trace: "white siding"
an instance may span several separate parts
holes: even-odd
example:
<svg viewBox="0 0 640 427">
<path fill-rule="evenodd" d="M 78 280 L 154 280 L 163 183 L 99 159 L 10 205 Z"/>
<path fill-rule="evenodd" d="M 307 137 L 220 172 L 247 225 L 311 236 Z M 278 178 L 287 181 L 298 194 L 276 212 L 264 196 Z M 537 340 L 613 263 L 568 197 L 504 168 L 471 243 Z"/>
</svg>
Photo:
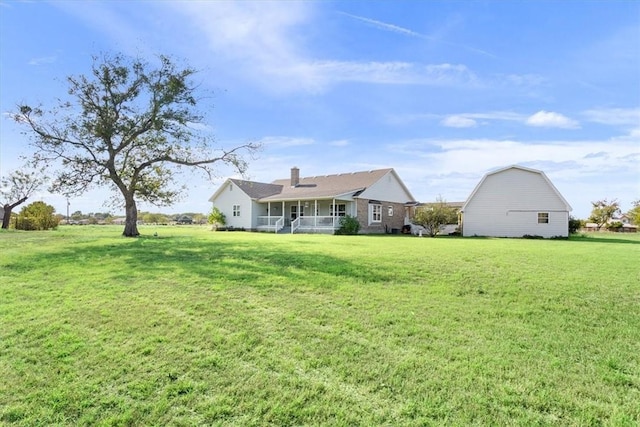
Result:
<svg viewBox="0 0 640 427">
<path fill-rule="evenodd" d="M 568 235 L 568 207 L 562 199 L 541 173 L 514 168 L 510 168 L 496 173 L 487 175 L 466 204 L 463 216 L 463 236 L 474 236 L 521 237 L 526 234 L 542 236 L 547 238 Z M 538 212 L 549 212 L 549 222 L 545 224 L 538 224 Z"/>
<path fill-rule="evenodd" d="M 226 218 L 226 225 L 232 227 L 250 229 L 252 228 L 252 220 L 256 215 L 253 202 L 246 193 L 230 181 L 227 181 L 223 186 L 216 199 L 212 202 L 214 207 L 220 209 Z M 240 217 L 233 217 L 233 205 L 240 205 Z"/>
<path fill-rule="evenodd" d="M 389 202 L 402 203 L 412 200 L 412 195 L 407 192 L 394 173 L 389 172 L 358 196 L 360 198 L 377 200 Z"/>
</svg>

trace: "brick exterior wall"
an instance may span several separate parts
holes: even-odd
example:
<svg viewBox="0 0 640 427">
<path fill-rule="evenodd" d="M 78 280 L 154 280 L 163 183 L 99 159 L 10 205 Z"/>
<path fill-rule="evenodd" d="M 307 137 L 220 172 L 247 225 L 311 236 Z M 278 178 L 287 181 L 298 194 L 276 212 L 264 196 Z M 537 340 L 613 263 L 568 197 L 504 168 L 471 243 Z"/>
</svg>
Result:
<svg viewBox="0 0 640 427">
<path fill-rule="evenodd" d="M 404 203 L 397 203 L 381 201 L 382 209 L 382 222 L 369 225 L 369 199 L 357 199 L 357 219 L 360 224 L 360 234 L 378 234 L 391 233 L 393 229 L 397 229 L 399 233 L 404 225 L 405 211 Z M 388 216 L 388 207 L 393 206 L 393 216 Z"/>
</svg>

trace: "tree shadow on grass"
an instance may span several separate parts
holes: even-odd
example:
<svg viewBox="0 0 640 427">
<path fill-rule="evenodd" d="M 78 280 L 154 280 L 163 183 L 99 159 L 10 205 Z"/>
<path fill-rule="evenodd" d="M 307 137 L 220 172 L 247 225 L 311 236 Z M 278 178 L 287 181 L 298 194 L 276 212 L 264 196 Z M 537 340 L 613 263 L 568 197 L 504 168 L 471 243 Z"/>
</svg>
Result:
<svg viewBox="0 0 640 427">
<path fill-rule="evenodd" d="M 569 241 L 576 242 L 604 243 L 627 244 L 640 244 L 640 239 L 636 240 L 631 239 L 608 237 L 592 236 L 586 235 L 572 235 L 569 239 Z"/>
<path fill-rule="evenodd" d="M 10 263 L 8 267 L 18 269 L 27 265 L 69 265 L 70 274 L 93 270 L 105 273 L 100 280 L 118 282 L 122 284 L 135 283 L 136 279 L 165 281 L 175 277 L 187 281 L 208 282 L 212 284 L 239 284 L 260 287 L 295 285 L 334 288 L 347 279 L 364 283 L 387 283 L 394 280 L 394 272 L 372 271 L 353 262 L 306 248 L 300 250 L 284 245 L 280 246 L 271 242 L 229 242 L 176 237 L 141 237 L 134 240 L 125 240 L 108 244 L 98 242 L 67 246 L 56 251 L 23 256 L 16 264 Z"/>
</svg>

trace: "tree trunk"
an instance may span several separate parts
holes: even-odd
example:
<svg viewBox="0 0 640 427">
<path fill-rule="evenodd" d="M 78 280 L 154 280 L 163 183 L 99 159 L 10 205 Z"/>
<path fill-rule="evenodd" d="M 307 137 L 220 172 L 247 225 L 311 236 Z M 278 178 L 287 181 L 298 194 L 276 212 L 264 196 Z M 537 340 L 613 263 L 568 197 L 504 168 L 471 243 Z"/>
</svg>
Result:
<svg viewBox="0 0 640 427">
<path fill-rule="evenodd" d="M 4 215 L 2 221 L 2 229 L 8 229 L 13 208 L 23 203 L 27 200 L 27 197 L 24 197 L 12 204 L 5 204 L 3 207 L 4 211 Z"/>
<path fill-rule="evenodd" d="M 8 204 L 7 204 L 3 206 L 4 212 L 3 218 L 2 221 L 2 229 L 8 229 L 9 227 L 10 220 L 12 211 L 12 207 Z"/>
<path fill-rule="evenodd" d="M 125 228 L 123 232 L 123 236 L 128 237 L 138 237 L 140 234 L 137 228 L 137 209 L 135 201 L 132 197 L 125 197 L 126 202 L 125 207 L 126 215 L 125 224 Z"/>
</svg>

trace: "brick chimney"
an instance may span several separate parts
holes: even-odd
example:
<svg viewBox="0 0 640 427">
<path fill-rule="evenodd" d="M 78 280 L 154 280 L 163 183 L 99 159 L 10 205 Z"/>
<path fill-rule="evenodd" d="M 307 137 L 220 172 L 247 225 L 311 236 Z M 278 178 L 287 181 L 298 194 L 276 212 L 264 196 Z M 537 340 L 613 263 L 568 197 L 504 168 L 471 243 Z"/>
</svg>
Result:
<svg viewBox="0 0 640 427">
<path fill-rule="evenodd" d="M 299 170 L 300 169 L 294 166 L 295 167 L 291 168 L 291 187 L 296 187 L 299 183 L 300 175 Z"/>
</svg>

